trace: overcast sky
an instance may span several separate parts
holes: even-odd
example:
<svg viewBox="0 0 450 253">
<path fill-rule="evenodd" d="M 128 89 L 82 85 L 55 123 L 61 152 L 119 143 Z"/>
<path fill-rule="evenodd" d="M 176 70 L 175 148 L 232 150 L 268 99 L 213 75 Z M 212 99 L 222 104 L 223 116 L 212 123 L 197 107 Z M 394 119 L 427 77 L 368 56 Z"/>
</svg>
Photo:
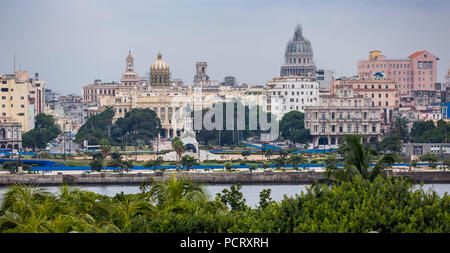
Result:
<svg viewBox="0 0 450 253">
<path fill-rule="evenodd" d="M 107 81 L 119 81 L 125 66 L 125 59 L 130 49 L 135 59 L 135 69 L 143 77 L 160 50 L 170 67 L 173 78 L 181 78 L 185 84 L 192 84 L 195 73 L 195 61 L 208 61 L 208 73 L 211 79 L 223 81 L 224 76 L 231 75 L 236 77 L 239 83 L 263 84 L 280 74 L 285 48 L 298 23 L 302 23 L 304 36 L 312 42 L 316 67 L 334 70 L 335 77 L 356 75 L 357 71 L 357 60 L 366 59 L 370 50 L 379 49 L 389 58 L 405 58 L 415 51 L 426 50 L 438 57 L 438 81 L 443 81 L 446 71 L 450 66 L 450 1 L 416 0 L 400 1 L 281 1 L 195 0 L 187 1 L 165 0 L 160 1 L 136 0 L 121 1 L 117 0 L 0 0 L 0 73 L 13 73 L 13 50 L 16 54 L 16 69 L 28 70 L 32 75 L 37 71 L 46 83 L 46 87 L 64 93 L 81 93 L 81 87 L 97 78 Z"/>
</svg>

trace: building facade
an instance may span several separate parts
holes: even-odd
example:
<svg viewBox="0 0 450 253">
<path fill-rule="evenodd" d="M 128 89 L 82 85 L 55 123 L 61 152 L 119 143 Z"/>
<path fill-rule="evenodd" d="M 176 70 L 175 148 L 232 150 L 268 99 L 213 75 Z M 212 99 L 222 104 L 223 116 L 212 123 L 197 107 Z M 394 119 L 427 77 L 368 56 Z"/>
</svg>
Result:
<svg viewBox="0 0 450 253">
<path fill-rule="evenodd" d="M 380 53 L 382 52 L 378 50 L 374 50 L 369 52 L 369 59 L 358 61 L 358 76 L 363 80 L 371 79 L 376 73 L 383 73 L 387 80 L 397 81 L 399 88 L 399 94 L 400 98 L 406 97 L 404 98 L 412 97 L 412 92 L 420 90 L 423 91 L 429 91 L 435 89 L 434 83 L 436 83 L 437 62 L 438 58 L 425 50 L 421 51 L 418 51 L 403 59 L 390 59 Z"/>
<path fill-rule="evenodd" d="M 327 95 L 320 97 L 319 105 L 309 106 L 305 107 L 305 128 L 309 128 L 313 142 L 313 146 L 326 145 L 334 146 L 342 143 L 344 135 L 353 134 L 359 134 L 363 136 L 363 142 L 375 142 L 380 140 L 381 128 L 380 109 L 371 105 L 372 99 L 359 94 L 354 94 L 353 89 L 353 85 L 349 84 L 340 84 L 335 86 L 335 91 L 334 95 Z"/>
<path fill-rule="evenodd" d="M 330 88 L 330 86 L 333 80 L 333 71 L 329 70 L 319 69 L 316 73 L 316 81 L 320 83 L 319 84 L 320 89 L 329 90 Z"/>
<path fill-rule="evenodd" d="M 267 111 L 272 113 L 279 120 L 287 113 L 293 110 L 296 110 L 301 112 L 305 112 L 305 107 L 308 106 L 317 105 L 319 101 L 319 83 L 314 78 L 310 77 L 290 76 L 275 78 L 267 83 L 266 87 L 267 107 Z"/>
<path fill-rule="evenodd" d="M 355 94 L 359 94 L 366 98 L 370 98 L 371 100 L 369 104 L 373 107 L 379 108 L 380 112 L 380 116 L 383 124 L 389 124 L 393 119 L 393 112 L 400 107 L 399 91 L 397 82 L 389 80 L 385 80 L 384 78 L 370 79 L 362 80 L 356 77 L 352 78 L 344 78 L 346 77 L 334 80 L 330 87 L 330 95 L 336 95 L 336 88 L 344 84 L 351 85 Z"/>
<path fill-rule="evenodd" d="M 10 118 L 8 118 L 0 117 L 0 148 L 5 149 L 3 148 L 14 149 L 18 150 L 23 147 L 22 146 L 22 127 L 20 123 L 18 122 L 12 122 Z"/>
<path fill-rule="evenodd" d="M 16 71 L 14 75 L 0 75 L 1 96 L 0 101 L 1 106 L 0 109 L 0 117 L 5 118 L 10 118 L 12 122 L 16 122 L 20 123 L 24 132 L 28 131 L 34 128 L 35 118 L 39 113 L 44 113 L 45 103 L 44 86 L 45 86 L 44 82 L 37 79 L 31 79 L 28 71 Z"/>
</svg>

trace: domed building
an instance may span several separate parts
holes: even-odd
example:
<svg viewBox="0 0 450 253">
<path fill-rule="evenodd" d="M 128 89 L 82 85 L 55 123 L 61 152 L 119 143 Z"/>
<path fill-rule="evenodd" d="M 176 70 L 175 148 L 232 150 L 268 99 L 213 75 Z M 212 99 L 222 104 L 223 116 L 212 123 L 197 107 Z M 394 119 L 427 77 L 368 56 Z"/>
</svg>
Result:
<svg viewBox="0 0 450 253">
<path fill-rule="evenodd" d="M 152 88 L 169 88 L 170 86 L 170 69 L 168 64 L 163 60 L 162 61 L 162 56 L 160 52 L 159 52 L 157 57 L 158 57 L 156 61 L 152 63 L 151 67 L 150 68 L 150 83 Z"/>
<path fill-rule="evenodd" d="M 285 62 L 281 69 L 280 77 L 289 76 L 310 76 L 315 77 L 316 73 L 316 67 L 313 61 L 313 51 L 311 46 L 311 42 L 302 35 L 303 31 L 301 25 L 297 25 L 294 34 L 293 38 L 288 42 L 285 52 Z"/>
</svg>

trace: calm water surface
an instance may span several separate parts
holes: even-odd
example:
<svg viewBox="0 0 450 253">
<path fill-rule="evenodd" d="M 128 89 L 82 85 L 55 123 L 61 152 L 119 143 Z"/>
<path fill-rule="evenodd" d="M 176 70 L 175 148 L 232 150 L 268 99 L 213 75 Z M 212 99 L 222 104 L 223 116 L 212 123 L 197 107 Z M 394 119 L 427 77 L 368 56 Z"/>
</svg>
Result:
<svg viewBox="0 0 450 253">
<path fill-rule="evenodd" d="M 303 191 L 305 192 L 308 185 L 243 185 L 241 190 L 248 206 L 253 207 L 259 205 L 259 193 L 264 189 L 271 189 L 271 198 L 276 201 L 279 201 L 283 199 L 285 195 L 289 197 L 299 194 Z M 126 194 L 140 193 L 139 185 L 108 185 L 106 186 L 78 186 L 79 189 L 93 192 L 104 195 L 113 196 L 118 193 L 123 192 Z M 450 184 L 424 184 L 423 188 L 424 190 L 433 189 L 442 197 L 446 192 L 450 192 Z M 217 193 L 221 192 L 224 188 L 228 188 L 232 185 L 206 185 L 205 188 L 207 190 L 210 199 L 214 199 Z M 47 186 L 42 188 L 49 192 L 55 193 L 59 191 L 59 186 Z M 0 187 L 0 203 L 2 200 L 3 194 L 7 191 L 8 187 Z M 413 189 L 417 189 L 421 186 L 417 185 Z"/>
</svg>

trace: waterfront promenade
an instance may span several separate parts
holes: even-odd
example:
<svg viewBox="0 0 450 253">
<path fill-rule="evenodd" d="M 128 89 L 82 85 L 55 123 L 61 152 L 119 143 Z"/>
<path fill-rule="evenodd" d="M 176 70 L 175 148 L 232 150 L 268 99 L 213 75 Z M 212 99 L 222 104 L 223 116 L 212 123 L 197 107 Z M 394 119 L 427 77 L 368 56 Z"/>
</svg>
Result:
<svg viewBox="0 0 450 253">
<path fill-rule="evenodd" d="M 263 172 L 238 171 L 232 172 L 200 172 L 188 171 L 176 173 L 177 172 L 165 172 L 159 171 L 120 173 L 105 172 L 64 174 L 60 172 L 56 174 L 6 174 L 0 175 L 0 186 L 4 186 L 17 184 L 38 185 L 59 185 L 63 183 L 78 185 L 86 185 L 139 184 L 150 179 L 159 180 L 163 180 L 167 179 L 174 173 L 179 177 L 189 177 L 195 182 L 206 184 L 233 184 L 237 183 L 246 184 L 309 184 L 325 177 L 324 171 L 272 171 L 268 170 Z M 450 172 L 446 171 L 431 170 L 421 171 L 410 171 L 386 170 L 384 173 L 392 177 L 405 176 L 417 183 L 450 183 Z"/>
</svg>

